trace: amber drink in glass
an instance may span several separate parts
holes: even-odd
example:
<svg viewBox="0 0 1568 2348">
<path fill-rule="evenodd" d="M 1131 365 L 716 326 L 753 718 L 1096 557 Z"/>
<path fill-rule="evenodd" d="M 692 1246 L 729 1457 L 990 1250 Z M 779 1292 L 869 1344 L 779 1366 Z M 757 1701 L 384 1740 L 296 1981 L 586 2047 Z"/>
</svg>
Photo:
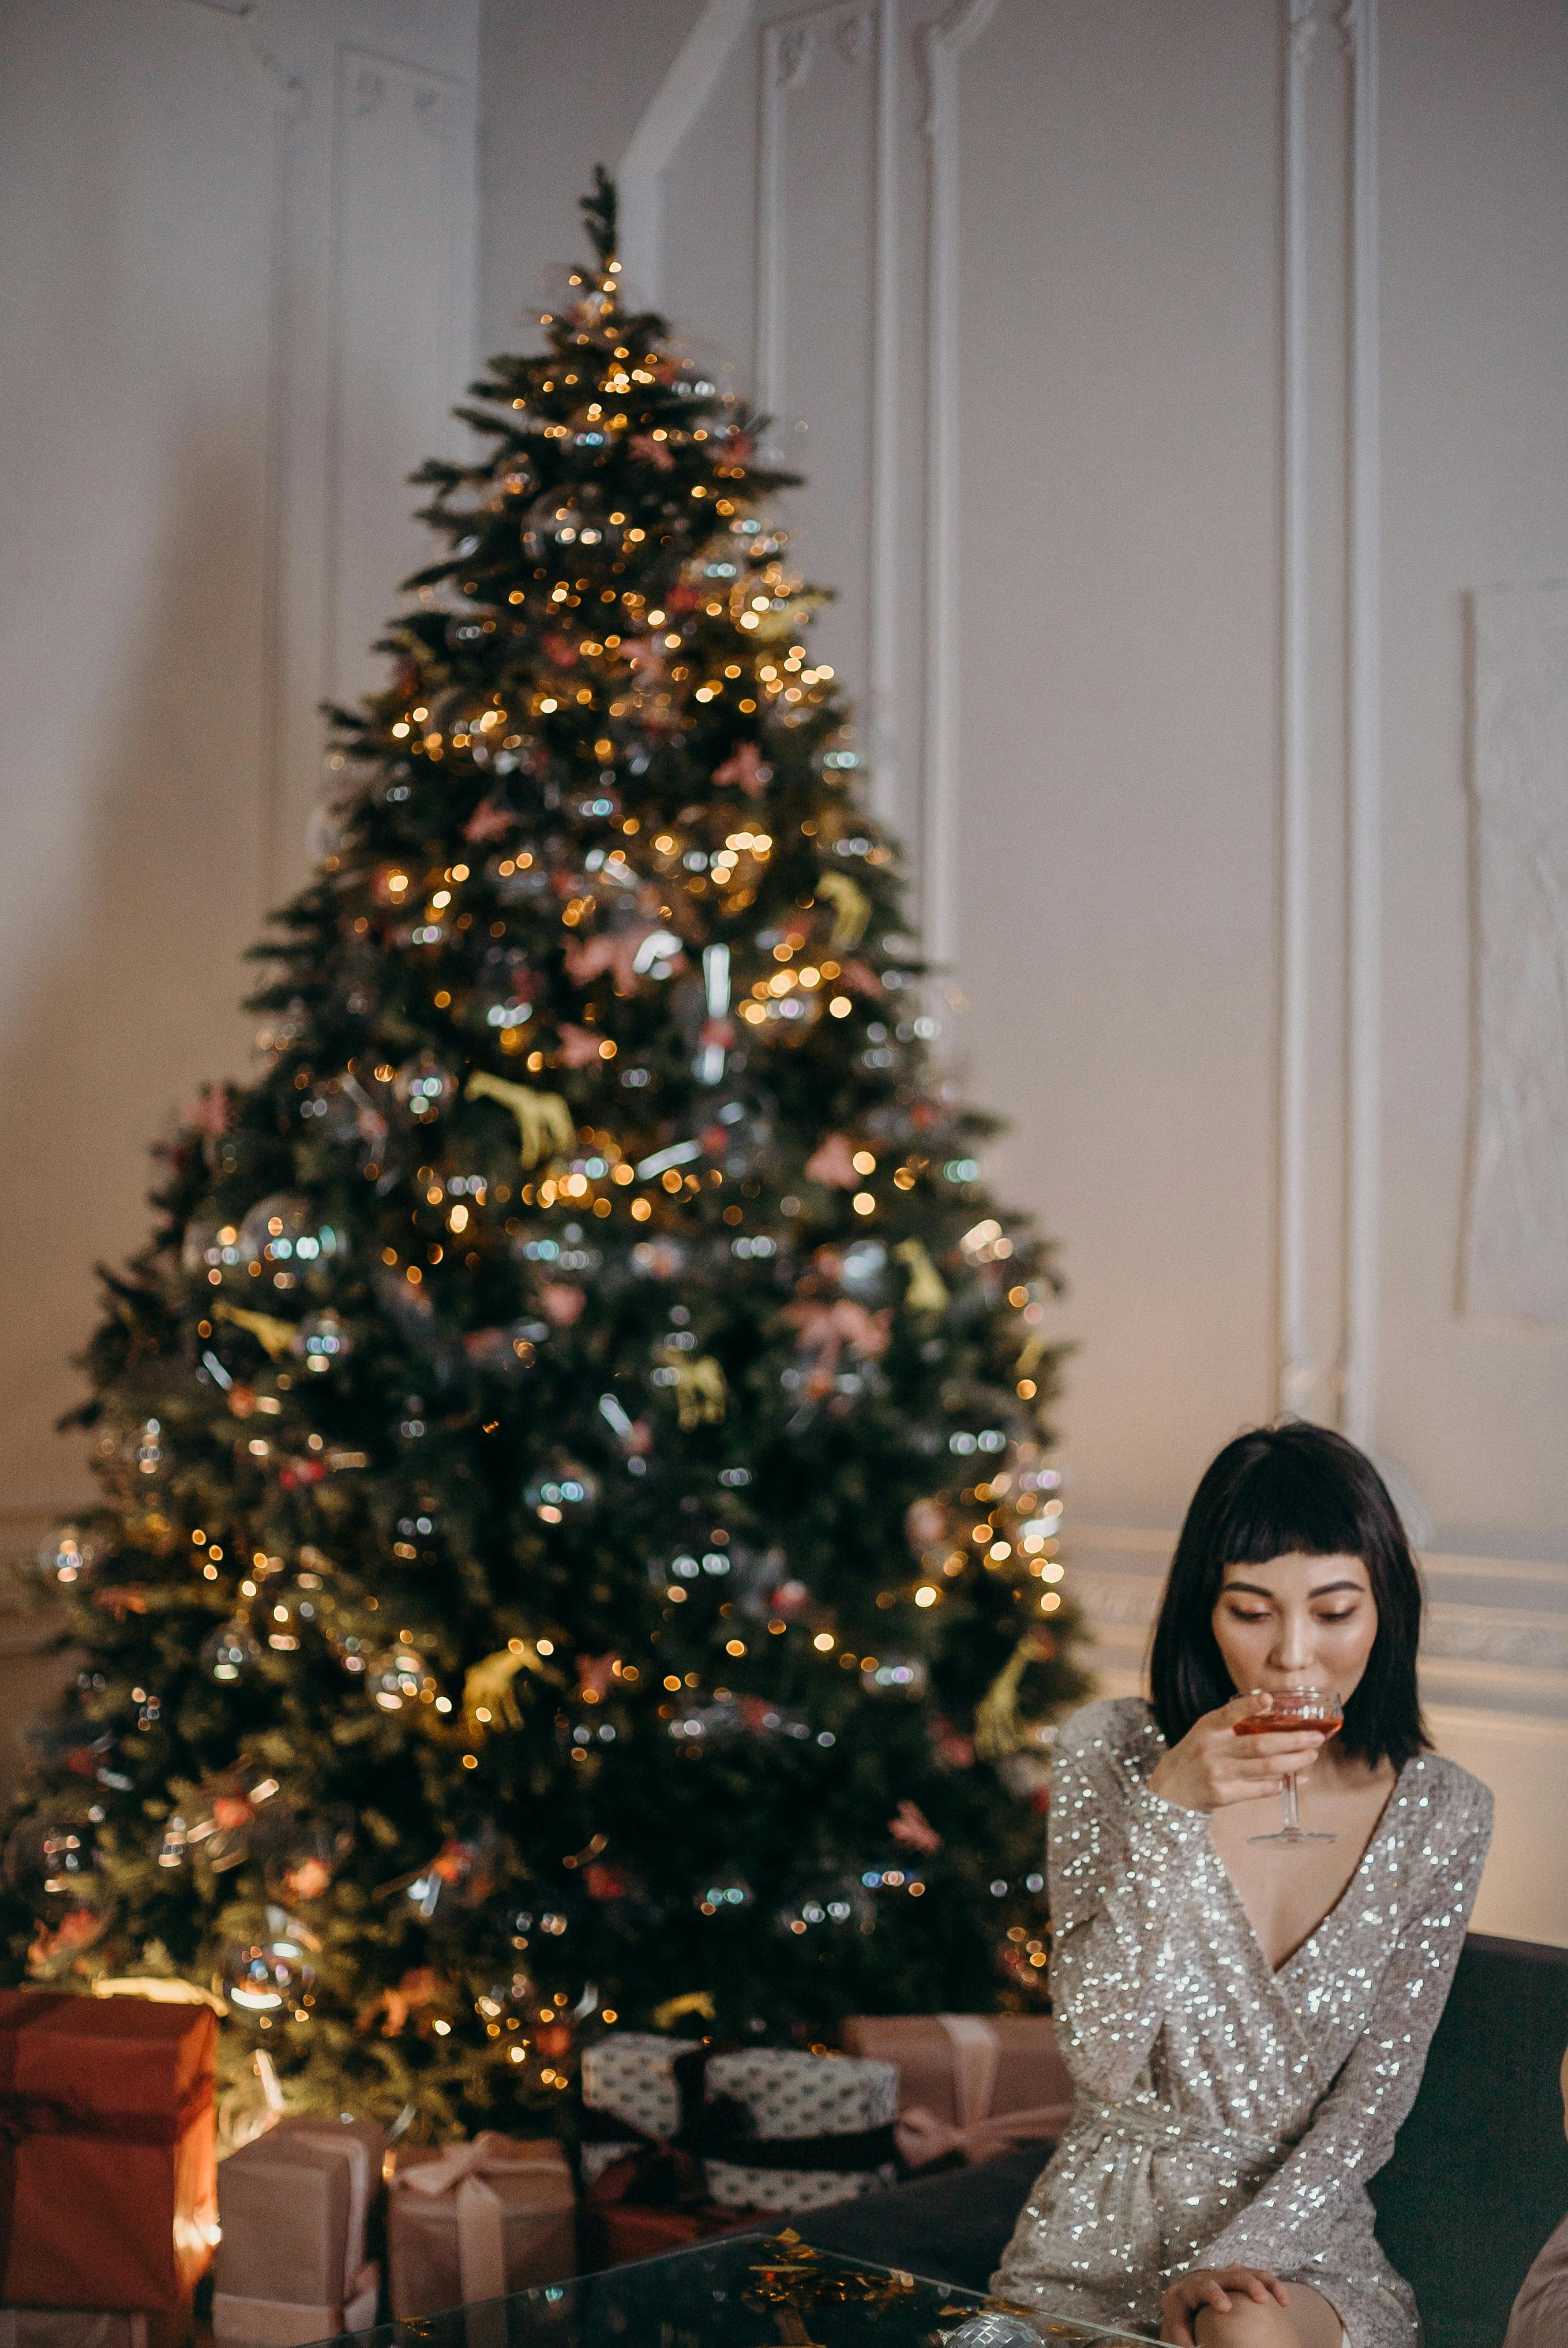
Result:
<svg viewBox="0 0 1568 2348">
<path fill-rule="evenodd" d="M 1255 1692 L 1266 1697 L 1267 1708 L 1235 1724 L 1234 1734 L 1244 1736 L 1286 1733 L 1310 1728 L 1328 1736 L 1343 1725 L 1344 1709 L 1341 1696 L 1332 1689 L 1310 1685 L 1293 1689 Z M 1249 1842 L 1293 1844 L 1315 1840 L 1334 1841 L 1335 1835 L 1302 1829 L 1298 1814 L 1296 1776 L 1289 1774 L 1282 1782 L 1284 1821 L 1281 1830 L 1249 1838 Z"/>
</svg>

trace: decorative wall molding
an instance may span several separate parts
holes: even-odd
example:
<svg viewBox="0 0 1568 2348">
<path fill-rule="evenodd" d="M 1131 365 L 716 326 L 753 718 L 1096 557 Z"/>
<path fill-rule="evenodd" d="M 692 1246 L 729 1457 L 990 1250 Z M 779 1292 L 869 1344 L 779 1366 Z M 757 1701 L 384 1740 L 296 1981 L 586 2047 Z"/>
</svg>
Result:
<svg viewBox="0 0 1568 2348">
<path fill-rule="evenodd" d="M 899 0 L 878 0 L 876 34 L 876 107 L 875 191 L 875 297 L 871 441 L 871 513 L 870 578 L 865 729 L 870 756 L 873 807 L 881 820 L 891 822 L 899 808 L 903 733 L 898 718 L 897 563 L 898 560 L 899 333 L 898 287 L 900 186 L 898 132 Z"/>
<path fill-rule="evenodd" d="M 471 243 L 465 217 L 464 155 L 449 136 L 460 85 L 438 71 L 344 45 L 336 50 L 331 187 L 331 281 L 327 315 L 326 530 L 320 694 L 330 702 L 357 695 L 365 651 L 395 600 L 405 526 L 401 513 L 386 507 L 386 486 L 433 448 L 444 430 L 446 404 L 468 372 L 452 357 L 469 351 L 472 332 Z M 355 511 L 357 449 L 369 450 L 372 469 L 361 507 Z M 387 217 L 388 180 L 407 191 L 395 223 Z M 384 555 L 385 568 L 360 589 L 350 570 L 376 568 Z M 396 273 L 388 269 L 387 242 L 396 245 Z"/>
<path fill-rule="evenodd" d="M 301 137 L 312 110 L 310 87 L 303 72 L 257 40 L 250 46 L 270 88 L 275 106 L 268 295 L 265 489 L 261 609 L 262 690 L 261 757 L 260 867 L 265 902 L 281 899 L 289 884 L 298 843 L 289 837 L 283 716 L 290 684 L 286 662 L 284 623 L 287 511 L 291 448 L 291 371 L 294 361 L 293 307 L 294 206 Z"/>
<path fill-rule="evenodd" d="M 631 291 L 655 308 L 661 299 L 663 259 L 662 174 L 708 99 L 736 44 L 752 21 L 752 0 L 708 0 L 623 151 L 617 173 L 620 205 L 620 254 Z"/>
<path fill-rule="evenodd" d="M 958 950 L 957 880 L 958 545 L 958 345 L 959 172 L 958 94 L 959 61 L 996 15 L 998 0 L 958 0 L 943 15 L 922 27 L 917 39 L 927 88 L 923 128 L 928 149 L 927 287 L 927 442 L 925 781 L 920 842 L 920 893 L 925 952 L 940 969 L 954 964 Z"/>
<path fill-rule="evenodd" d="M 1472 598 L 1473 985 L 1472 1095 L 1461 1293 L 1464 1310 L 1561 1326 L 1568 1322 L 1568 798 L 1561 781 L 1568 767 L 1568 585 L 1481 589 Z"/>
<path fill-rule="evenodd" d="M 1277 1128 L 1276 1407 L 1342 1426 L 1363 1445 L 1374 1440 L 1379 1246 L 1379 1087 L 1381 877 L 1378 0 L 1352 0 L 1335 15 L 1340 40 L 1326 45 L 1318 0 L 1284 0 L 1281 704 Z M 1327 412 L 1329 374 L 1313 344 L 1318 331 L 1343 341 L 1341 414 Z M 1324 448 L 1343 445 L 1336 515 Z M 1325 943 L 1337 927 L 1343 940 L 1339 970 L 1328 968 Z M 1321 532 L 1337 531 L 1339 561 L 1325 568 Z M 1324 314 L 1323 278 L 1333 273 L 1337 318 Z"/>
<path fill-rule="evenodd" d="M 1278 1408 L 1310 1416 L 1317 1401 L 1307 1316 L 1307 1139 L 1309 1089 L 1307 1057 L 1309 792 L 1307 629 L 1308 618 L 1307 281 L 1307 79 L 1319 24 L 1314 0 L 1286 0 L 1283 269 L 1282 766 L 1280 816 L 1277 1206 Z"/>
<path fill-rule="evenodd" d="M 1346 1331 L 1343 1424 L 1351 1439 L 1368 1447 L 1375 1431 L 1380 1224 L 1380 1074 L 1382 887 L 1380 447 L 1380 323 L 1378 136 L 1379 0 L 1348 0 L 1338 19 L 1352 73 L 1350 458 L 1348 567 L 1348 1014 Z"/>
</svg>

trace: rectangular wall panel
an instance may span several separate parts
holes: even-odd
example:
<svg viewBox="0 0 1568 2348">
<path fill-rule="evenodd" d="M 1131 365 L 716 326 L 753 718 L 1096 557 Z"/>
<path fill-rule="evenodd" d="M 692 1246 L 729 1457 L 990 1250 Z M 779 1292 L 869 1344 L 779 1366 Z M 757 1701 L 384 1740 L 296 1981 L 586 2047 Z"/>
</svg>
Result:
<svg viewBox="0 0 1568 2348">
<path fill-rule="evenodd" d="M 791 502 L 798 557 L 813 579 L 832 586 L 843 601 L 814 631 L 814 652 L 832 660 L 858 698 L 868 678 L 876 225 L 876 29 L 872 8 L 835 6 L 775 21 L 761 37 L 757 397 L 775 417 L 770 444 L 781 463 L 809 472 L 809 497 Z"/>
<path fill-rule="evenodd" d="M 465 92 L 445 77 L 345 47 L 338 52 L 334 136 L 330 584 L 323 688 L 332 697 L 350 700 L 384 679 L 385 667 L 369 649 L 397 604 L 399 581 L 432 556 L 432 541 L 410 516 L 429 495 L 401 487 L 425 457 L 461 447 L 462 432 L 446 413 L 468 377 L 471 295 L 466 248 L 466 175 L 471 168 Z"/>
<path fill-rule="evenodd" d="M 1476 1083 L 1465 1272 L 1465 1303 L 1471 1311 L 1568 1323 L 1568 587 L 1485 591 L 1475 597 L 1473 778 L 1476 806 Z"/>
</svg>

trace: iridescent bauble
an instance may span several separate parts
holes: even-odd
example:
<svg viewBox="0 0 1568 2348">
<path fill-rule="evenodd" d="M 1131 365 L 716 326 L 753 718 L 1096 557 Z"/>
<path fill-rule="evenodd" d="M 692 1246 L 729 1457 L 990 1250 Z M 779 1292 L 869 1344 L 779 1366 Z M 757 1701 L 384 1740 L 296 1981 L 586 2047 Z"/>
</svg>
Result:
<svg viewBox="0 0 1568 2348">
<path fill-rule="evenodd" d="M 864 1239 L 844 1249 L 838 1266 L 838 1276 L 844 1290 L 858 1301 L 872 1305 L 891 1301 L 892 1284 L 887 1275 L 887 1251 L 880 1241 Z"/>
<path fill-rule="evenodd" d="M 335 1145 L 349 1143 L 361 1138 L 362 1100 L 345 1088 L 339 1079 L 333 1078 L 306 1093 L 299 1104 L 298 1112 L 305 1136 Z"/>
<path fill-rule="evenodd" d="M 89 1582 L 108 1551 L 108 1546 L 97 1534 L 71 1523 L 59 1527 L 44 1540 L 36 1554 L 36 1573 L 44 1582 L 61 1588 L 81 1587 Z"/>
<path fill-rule="evenodd" d="M 743 1878 L 727 1871 L 719 1871 L 692 1895 L 699 1912 L 705 1917 L 737 1914 L 750 1908 L 754 1902 L 754 1894 L 750 1885 Z"/>
<path fill-rule="evenodd" d="M 321 1581 L 318 1575 L 309 1572 L 270 1582 L 256 1603 L 255 1628 L 270 1651 L 286 1654 L 299 1652 L 312 1630 L 319 1626 Z"/>
<path fill-rule="evenodd" d="M 263 1200 L 251 1210 L 239 1229 L 239 1247 L 244 1263 L 261 1263 L 263 1282 L 283 1291 L 295 1287 L 300 1278 L 320 1270 L 346 1252 L 347 1233 L 323 1215 L 315 1202 L 296 1194 L 277 1193 Z"/>
<path fill-rule="evenodd" d="M 292 1341 L 292 1351 L 302 1359 L 307 1370 L 322 1374 L 346 1359 L 353 1350 L 353 1341 L 345 1325 L 337 1313 L 329 1309 L 306 1316 L 297 1327 Z"/>
<path fill-rule="evenodd" d="M 537 2020 L 540 1994 L 531 1973 L 523 1965 L 517 1965 L 490 1983 L 475 2000 L 476 2007 L 483 2021 L 504 2024 L 514 2018 L 526 2025 Z"/>
<path fill-rule="evenodd" d="M 314 1972 L 302 1944 L 285 1931 L 261 1941 L 230 1942 L 223 1950 L 215 1983 L 237 2016 L 253 2021 L 299 2010 L 302 1998 L 313 1982 Z"/>
<path fill-rule="evenodd" d="M 435 1700 L 436 1680 L 421 1653 L 411 1644 L 401 1641 L 367 1661 L 364 1674 L 365 1687 L 376 1707 L 392 1715 Z"/>
<path fill-rule="evenodd" d="M 439 1910 L 469 1910 L 482 1905 L 493 1895 L 505 1854 L 504 1839 L 490 1821 L 475 1821 L 447 1838 L 426 1868 L 406 1886 L 408 1899 L 414 1902 L 421 1921 L 429 1921 Z"/>
<path fill-rule="evenodd" d="M 435 1119 L 448 1107 L 457 1094 L 456 1079 L 427 1051 L 405 1062 L 398 1071 L 394 1085 L 395 1097 L 413 1117 L 424 1123 Z"/>
<path fill-rule="evenodd" d="M 574 561 L 576 549 L 599 550 L 599 557 L 620 551 L 623 521 L 610 522 L 591 486 L 584 486 L 575 494 L 566 486 L 546 491 L 535 499 L 523 519 L 521 535 L 524 551 L 534 561 L 549 561 L 559 551 Z"/>
<path fill-rule="evenodd" d="M 100 1890 L 96 1833 L 91 1824 L 36 1816 L 24 1818 L 12 1832 L 5 1847 L 4 1871 L 7 1887 L 41 1920 L 56 1925 L 69 1911 L 96 1906 Z"/>
<path fill-rule="evenodd" d="M 598 1481 L 585 1467 L 560 1452 L 553 1453 L 526 1486 L 524 1497 L 526 1504 L 542 1522 L 553 1525 L 582 1518 L 591 1509 L 598 1498 Z"/>
<path fill-rule="evenodd" d="M 357 1633 L 350 1632 L 338 1632 L 332 1635 L 329 1643 L 334 1658 L 344 1672 L 352 1677 L 363 1677 L 367 1668 L 368 1648 L 366 1641 Z"/>
<path fill-rule="evenodd" d="M 874 1903 L 859 1877 L 846 1873 L 809 1882 L 782 1905 L 778 1912 L 779 1928 L 794 1938 L 824 1939 L 872 1931 L 875 1920 Z"/>
<path fill-rule="evenodd" d="M 225 1277 L 242 1275 L 243 1266 L 238 1227 L 220 1212 L 214 1210 L 199 1213 L 187 1223 L 181 1243 L 181 1264 L 187 1275 L 206 1280 L 210 1285 L 218 1286 Z"/>
<path fill-rule="evenodd" d="M 535 1962 L 559 1972 L 559 1960 L 574 1921 L 564 1899 L 541 1888 L 511 1913 L 507 1939 L 510 1949 L 518 1952 L 533 1950 Z"/>
<path fill-rule="evenodd" d="M 285 1814 L 268 1836 L 264 1871 L 268 1891 L 276 1900 L 290 1907 L 323 1897 L 353 1848 L 354 1837 L 352 1820 L 338 1812 L 325 1812 L 302 1818 Z"/>
<path fill-rule="evenodd" d="M 208 1635 L 199 1651 L 201 1667 L 220 1684 L 231 1684 L 251 1674 L 260 1659 L 261 1649 L 244 1618 L 235 1616 Z"/>
<path fill-rule="evenodd" d="M 868 1694 L 903 1695 L 913 1699 L 924 1695 L 928 1681 L 928 1668 L 923 1658 L 904 1653 L 892 1653 L 867 1659 L 861 1671 L 861 1684 Z"/>
<path fill-rule="evenodd" d="M 109 1469 L 123 1489 L 127 1482 L 134 1489 L 142 1489 L 160 1482 L 172 1463 L 167 1430 L 160 1416 L 150 1414 L 116 1420 L 100 1430 L 94 1446 L 95 1457 Z"/>
</svg>

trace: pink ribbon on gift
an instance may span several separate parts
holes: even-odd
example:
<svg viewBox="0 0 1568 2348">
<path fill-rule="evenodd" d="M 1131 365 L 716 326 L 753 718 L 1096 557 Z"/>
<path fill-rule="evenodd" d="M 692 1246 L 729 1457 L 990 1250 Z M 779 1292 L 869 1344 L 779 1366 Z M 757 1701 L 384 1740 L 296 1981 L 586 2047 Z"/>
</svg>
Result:
<svg viewBox="0 0 1568 2348">
<path fill-rule="evenodd" d="M 464 2303 L 501 2297 L 507 2291 L 503 2201 L 488 2179 L 529 2166 L 530 2155 L 497 2131 L 486 2130 L 468 2142 L 447 2145 L 436 2159 L 395 2172 L 390 2183 L 391 2191 L 415 2191 L 432 2199 L 455 2195 L 459 2269 Z"/>
<path fill-rule="evenodd" d="M 895 2124 L 895 2138 L 907 2166 L 917 2169 L 955 2150 L 972 2161 L 1022 2139 L 1059 2134 L 1072 2115 L 1071 2100 L 991 2115 L 989 2110 L 1001 2052 L 996 2034 L 982 2017 L 943 2013 L 937 2017 L 953 2046 L 956 2123 L 944 2120 L 923 2105 L 903 2109 Z"/>
</svg>

